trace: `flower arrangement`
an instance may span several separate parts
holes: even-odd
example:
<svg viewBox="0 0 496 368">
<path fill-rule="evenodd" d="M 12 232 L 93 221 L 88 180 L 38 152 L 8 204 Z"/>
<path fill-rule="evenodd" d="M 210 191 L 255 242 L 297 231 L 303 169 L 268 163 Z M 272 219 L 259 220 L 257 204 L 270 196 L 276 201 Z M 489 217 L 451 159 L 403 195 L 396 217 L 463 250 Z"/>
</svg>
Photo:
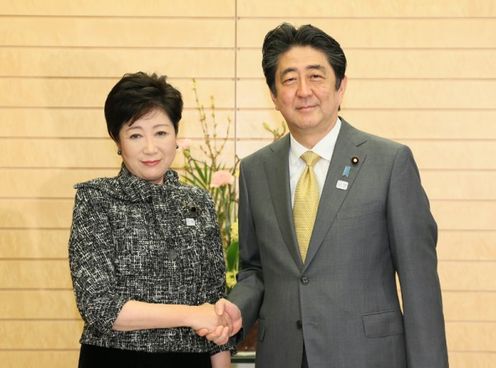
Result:
<svg viewBox="0 0 496 368">
<path fill-rule="evenodd" d="M 217 133 L 218 126 L 216 119 L 214 98 L 211 97 L 209 113 L 207 116 L 205 108 L 199 101 L 196 81 L 193 79 L 193 88 L 197 110 L 204 139 L 199 148 L 203 154 L 203 159 L 195 158 L 191 150 L 192 141 L 187 139 L 178 141 L 178 146 L 182 151 L 184 162 L 182 177 L 183 182 L 205 189 L 209 192 L 215 204 L 226 261 L 226 283 L 229 291 L 235 284 L 238 268 L 239 248 L 236 215 L 237 200 L 235 187 L 236 183 L 235 179 L 239 163 L 239 159 L 235 157 L 234 165 L 230 167 L 220 161 L 220 156 L 224 149 L 228 139 L 231 126 L 230 118 L 225 133 L 220 139 Z"/>
<path fill-rule="evenodd" d="M 203 154 L 204 160 L 195 158 L 191 151 L 192 141 L 188 139 L 178 140 L 178 146 L 182 151 L 184 162 L 182 181 L 189 184 L 205 189 L 209 192 L 214 201 L 223 245 L 226 263 L 226 279 L 227 289 L 231 290 L 236 283 L 236 276 L 238 272 L 239 261 L 239 244 L 237 214 L 236 177 L 239 164 L 239 158 L 235 157 L 234 165 L 230 168 L 219 160 L 228 139 L 231 126 L 231 122 L 229 118 L 225 133 L 220 139 L 217 133 L 218 126 L 216 119 L 214 99 L 212 95 L 209 108 L 210 114 L 206 113 L 205 107 L 199 101 L 196 81 L 193 79 L 193 90 L 204 141 L 199 147 Z M 272 134 L 274 142 L 287 133 L 287 127 L 283 121 L 278 128 L 273 128 L 264 121 L 263 126 L 265 130 Z"/>
</svg>

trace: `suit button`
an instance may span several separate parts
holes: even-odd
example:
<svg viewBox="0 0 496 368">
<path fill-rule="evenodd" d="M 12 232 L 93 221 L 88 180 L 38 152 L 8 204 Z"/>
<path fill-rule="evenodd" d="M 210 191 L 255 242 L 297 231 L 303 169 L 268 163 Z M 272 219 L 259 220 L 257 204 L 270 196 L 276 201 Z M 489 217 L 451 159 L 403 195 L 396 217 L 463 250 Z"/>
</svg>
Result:
<svg viewBox="0 0 496 368">
<path fill-rule="evenodd" d="M 301 320 L 297 320 L 296 323 L 297 329 L 302 329 L 302 322 Z"/>
<path fill-rule="evenodd" d="M 309 279 L 305 276 L 302 276 L 301 279 L 300 278 L 302 284 L 307 285 L 309 283 Z"/>
</svg>

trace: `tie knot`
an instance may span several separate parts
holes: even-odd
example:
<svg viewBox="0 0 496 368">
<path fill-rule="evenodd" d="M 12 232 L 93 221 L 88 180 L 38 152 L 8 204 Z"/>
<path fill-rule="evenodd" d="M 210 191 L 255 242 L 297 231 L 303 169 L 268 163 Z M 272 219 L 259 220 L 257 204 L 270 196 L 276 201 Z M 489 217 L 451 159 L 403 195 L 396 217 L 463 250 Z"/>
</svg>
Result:
<svg viewBox="0 0 496 368">
<path fill-rule="evenodd" d="M 301 155 L 301 157 L 305 162 L 308 166 L 312 167 L 321 157 L 317 154 L 311 151 L 308 151 Z"/>
</svg>

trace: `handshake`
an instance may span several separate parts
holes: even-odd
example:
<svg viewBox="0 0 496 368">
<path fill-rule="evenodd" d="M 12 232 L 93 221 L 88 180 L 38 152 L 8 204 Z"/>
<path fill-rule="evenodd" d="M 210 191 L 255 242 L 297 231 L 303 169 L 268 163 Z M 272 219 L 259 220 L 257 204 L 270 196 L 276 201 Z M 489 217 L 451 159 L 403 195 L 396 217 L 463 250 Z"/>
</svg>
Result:
<svg viewBox="0 0 496 368">
<path fill-rule="evenodd" d="M 241 313 L 238 307 L 234 304 L 227 300 L 222 298 L 217 301 L 214 305 L 206 303 L 197 307 L 197 312 L 192 327 L 195 332 L 200 336 L 206 337 L 206 339 L 213 342 L 218 345 L 222 345 L 228 342 L 229 338 L 237 333 L 241 329 L 242 323 Z"/>
</svg>

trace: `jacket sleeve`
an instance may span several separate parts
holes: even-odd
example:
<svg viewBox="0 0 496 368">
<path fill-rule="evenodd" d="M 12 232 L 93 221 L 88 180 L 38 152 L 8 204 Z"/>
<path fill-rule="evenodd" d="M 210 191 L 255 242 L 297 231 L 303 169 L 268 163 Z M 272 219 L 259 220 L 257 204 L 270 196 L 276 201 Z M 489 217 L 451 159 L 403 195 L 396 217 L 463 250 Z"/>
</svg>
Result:
<svg viewBox="0 0 496 368">
<path fill-rule="evenodd" d="M 225 276 L 226 272 L 222 242 L 214 203 L 209 194 L 205 192 L 202 201 L 208 213 L 208 231 L 204 234 L 205 238 L 201 241 L 208 248 L 206 252 L 207 256 L 203 264 L 204 269 L 202 273 L 204 275 L 204 279 L 200 288 L 198 304 L 207 302 L 213 304 L 218 300 L 225 296 L 226 284 L 226 280 Z M 221 351 L 228 351 L 235 352 L 235 347 L 231 340 L 227 344 L 219 346 L 213 343 L 209 343 L 210 347 L 210 353 L 212 355 Z"/>
<path fill-rule="evenodd" d="M 208 231 L 203 235 L 207 238 L 202 239 L 202 243 L 206 245 L 207 249 L 207 259 L 204 265 L 205 269 L 204 272 L 205 278 L 201 292 L 203 300 L 199 301 L 199 303 L 207 302 L 210 303 L 214 303 L 219 299 L 225 296 L 226 285 L 225 274 L 226 270 L 223 252 L 222 242 L 214 204 L 210 196 L 206 192 L 203 201 L 208 213 Z"/>
<path fill-rule="evenodd" d="M 237 283 L 229 295 L 229 300 L 236 304 L 241 310 L 243 322 L 243 329 L 241 339 L 245 337 L 251 327 L 257 320 L 264 293 L 264 283 L 258 243 L 250 205 L 248 190 L 245 180 L 244 162 L 242 160 L 240 166 L 239 189 L 239 213 L 238 211 L 240 259 L 239 260 L 240 270 L 237 277 Z"/>
<path fill-rule="evenodd" d="M 401 146 L 395 158 L 391 174 L 388 195 L 387 214 L 389 235 L 394 265 L 400 281 L 403 302 L 404 324 L 408 364 L 408 368 L 448 367 L 448 363 L 440 285 L 437 272 L 436 244 L 437 240 L 437 226 L 431 214 L 428 199 L 421 185 L 419 173 L 411 152 L 407 146 Z"/>
<path fill-rule="evenodd" d="M 112 331 L 112 327 L 122 307 L 127 300 L 116 293 L 114 263 L 115 248 L 113 243 L 112 232 L 104 205 L 105 200 L 98 191 L 88 188 L 82 188 L 77 191 L 73 213 L 73 219 L 69 244 L 69 258 L 72 280 L 78 308 L 83 319 L 86 323 L 106 335 Z"/>
</svg>

